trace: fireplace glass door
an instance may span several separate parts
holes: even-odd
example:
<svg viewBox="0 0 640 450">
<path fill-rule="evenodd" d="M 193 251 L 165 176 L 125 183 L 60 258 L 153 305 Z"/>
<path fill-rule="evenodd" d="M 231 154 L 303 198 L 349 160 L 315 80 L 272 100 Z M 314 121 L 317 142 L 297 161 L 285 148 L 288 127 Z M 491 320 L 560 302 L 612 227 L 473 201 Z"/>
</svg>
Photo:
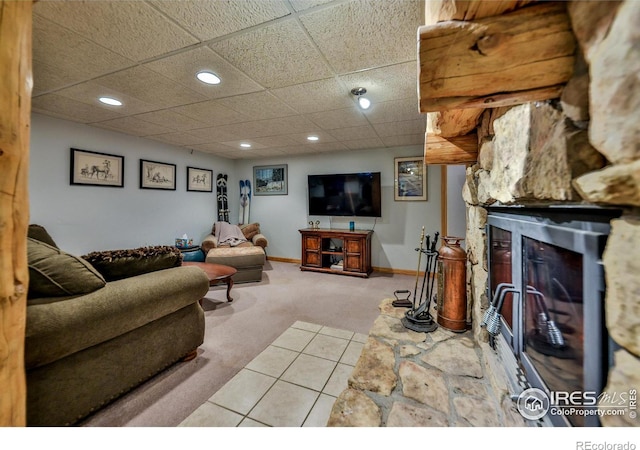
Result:
<svg viewBox="0 0 640 450">
<path fill-rule="evenodd" d="M 600 261 L 609 230 L 609 218 L 597 220 L 577 220 L 574 215 L 534 211 L 505 212 L 506 207 L 496 211 L 490 211 L 488 218 L 489 295 L 493 305 L 497 307 L 500 320 L 499 331 L 491 339 L 503 339 L 511 350 L 526 378 L 527 385 L 551 392 L 602 391 L 608 364 L 607 343 L 608 337 L 604 323 L 604 272 Z M 591 426 L 599 424 L 588 418 L 570 416 L 551 420 L 557 425 Z"/>
</svg>

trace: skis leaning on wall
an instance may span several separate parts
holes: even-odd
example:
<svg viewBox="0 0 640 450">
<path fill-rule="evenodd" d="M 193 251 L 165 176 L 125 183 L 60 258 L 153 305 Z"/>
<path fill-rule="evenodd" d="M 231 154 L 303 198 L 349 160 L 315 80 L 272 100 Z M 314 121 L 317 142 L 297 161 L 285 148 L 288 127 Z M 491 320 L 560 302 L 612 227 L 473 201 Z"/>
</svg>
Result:
<svg viewBox="0 0 640 450">
<path fill-rule="evenodd" d="M 217 201 L 218 217 L 218 221 L 222 221 L 229 222 L 228 194 L 227 196 L 227 174 L 221 173 L 217 175 L 216 183 L 217 187 Z"/>
<path fill-rule="evenodd" d="M 251 193 L 251 184 L 250 180 L 239 180 L 240 190 L 240 199 L 239 220 L 239 224 L 248 224 L 249 222 L 250 211 Z"/>
</svg>

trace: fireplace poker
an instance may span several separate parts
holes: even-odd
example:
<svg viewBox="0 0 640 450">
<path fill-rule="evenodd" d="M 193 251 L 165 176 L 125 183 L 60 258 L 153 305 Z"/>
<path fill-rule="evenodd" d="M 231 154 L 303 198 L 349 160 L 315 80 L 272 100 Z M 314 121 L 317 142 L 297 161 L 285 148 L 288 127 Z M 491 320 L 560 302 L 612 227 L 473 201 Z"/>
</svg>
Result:
<svg viewBox="0 0 640 450">
<path fill-rule="evenodd" d="M 416 305 L 416 299 L 417 289 L 419 280 L 419 276 L 421 261 L 422 251 L 424 240 L 425 234 L 424 232 L 425 228 L 423 225 L 421 232 L 419 243 L 419 248 L 415 249 L 418 251 L 418 263 L 416 273 L 416 277 L 414 289 L 413 299 L 412 306 L 415 311 Z"/>
</svg>

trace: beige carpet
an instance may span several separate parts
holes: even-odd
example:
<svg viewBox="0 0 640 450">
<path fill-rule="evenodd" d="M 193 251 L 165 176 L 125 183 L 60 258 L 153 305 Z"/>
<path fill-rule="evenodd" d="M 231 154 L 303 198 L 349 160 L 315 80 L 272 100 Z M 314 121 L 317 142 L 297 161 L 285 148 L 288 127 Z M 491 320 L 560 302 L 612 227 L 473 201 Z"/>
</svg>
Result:
<svg viewBox="0 0 640 450">
<path fill-rule="evenodd" d="M 396 289 L 412 289 L 416 278 L 405 275 L 393 275 L 374 272 L 369 279 L 300 271 L 297 264 L 269 261 L 265 269 L 261 283 L 236 284 L 232 290 L 233 303 L 226 303 L 226 286 L 215 287 L 210 290 L 203 304 L 206 322 L 205 341 L 199 349 L 197 358 L 189 362 L 176 364 L 89 418 L 81 425 L 102 427 L 135 426 L 174 427 L 178 425 L 239 372 L 296 321 L 306 322 L 366 334 L 379 314 L 378 306 L 381 300 L 392 296 Z"/>
</svg>

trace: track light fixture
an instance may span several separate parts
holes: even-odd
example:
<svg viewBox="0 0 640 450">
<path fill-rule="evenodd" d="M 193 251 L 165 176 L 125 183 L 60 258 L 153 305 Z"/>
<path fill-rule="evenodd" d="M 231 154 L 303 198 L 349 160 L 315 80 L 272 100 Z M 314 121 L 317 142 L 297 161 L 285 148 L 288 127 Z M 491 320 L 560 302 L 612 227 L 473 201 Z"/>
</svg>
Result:
<svg viewBox="0 0 640 450">
<path fill-rule="evenodd" d="M 351 93 L 355 96 L 356 96 L 358 103 L 361 109 L 365 110 L 369 108 L 371 104 L 370 100 L 363 96 L 367 92 L 365 88 L 362 87 L 352 88 Z"/>
</svg>

